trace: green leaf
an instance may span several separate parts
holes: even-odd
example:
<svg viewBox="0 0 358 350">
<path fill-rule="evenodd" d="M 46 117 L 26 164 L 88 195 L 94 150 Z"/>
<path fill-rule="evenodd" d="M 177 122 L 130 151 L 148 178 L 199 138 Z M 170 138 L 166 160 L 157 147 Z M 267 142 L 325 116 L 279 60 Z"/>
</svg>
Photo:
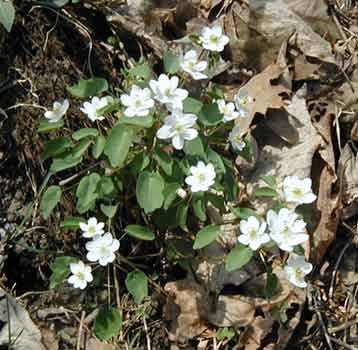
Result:
<svg viewBox="0 0 358 350">
<path fill-rule="evenodd" d="M 278 196 L 278 195 L 277 191 L 269 187 L 258 187 L 254 192 L 254 196 L 259 197 L 274 197 Z"/>
<path fill-rule="evenodd" d="M 8 1 L 0 0 L 0 22 L 5 28 L 7 32 L 10 32 L 15 19 L 15 9 L 13 4 L 12 1 Z"/>
<path fill-rule="evenodd" d="M 42 198 L 40 206 L 41 211 L 44 218 L 44 219 L 48 219 L 54 209 L 60 200 L 62 192 L 61 188 L 58 186 L 50 186 L 45 192 Z"/>
<path fill-rule="evenodd" d="M 245 220 L 252 216 L 258 217 L 257 213 L 253 210 L 249 208 L 242 208 L 236 207 L 238 208 L 230 207 L 230 211 L 237 217 Z"/>
<path fill-rule="evenodd" d="M 136 174 L 137 174 L 143 170 L 150 164 L 150 160 L 147 154 L 145 153 L 140 153 L 136 155 L 130 164 L 130 167 L 132 171 Z"/>
<path fill-rule="evenodd" d="M 188 213 L 188 204 L 186 203 L 180 203 L 182 204 L 178 205 L 176 213 L 176 223 L 182 230 L 187 231 L 188 231 L 187 225 L 186 225 Z"/>
<path fill-rule="evenodd" d="M 226 166 L 226 171 L 224 175 L 223 181 L 223 185 L 225 190 L 224 192 L 226 197 L 229 201 L 235 201 L 238 197 L 239 190 L 238 181 L 235 176 L 233 170 L 227 167 Z"/>
<path fill-rule="evenodd" d="M 69 3 L 69 0 L 42 0 L 41 3 L 47 6 L 55 7 L 56 8 L 60 8 L 64 6 Z"/>
<path fill-rule="evenodd" d="M 107 155 L 112 166 L 117 167 L 123 164 L 125 161 L 133 139 L 134 137 L 134 129 L 125 125 L 118 124 L 114 126 L 109 135 L 104 150 L 105 155 Z"/>
<path fill-rule="evenodd" d="M 78 260 L 74 258 L 67 256 L 60 256 L 62 257 L 57 257 L 51 265 L 50 267 L 52 271 L 52 273 L 50 277 L 50 286 L 49 284 L 50 289 L 56 288 L 59 285 L 69 276 L 70 272 L 70 264 L 75 262 Z"/>
<path fill-rule="evenodd" d="M 194 139 L 189 141 L 186 141 L 184 145 L 184 152 L 188 155 L 196 156 L 200 156 L 204 158 L 206 158 L 205 146 L 202 137 L 199 136 Z"/>
<path fill-rule="evenodd" d="M 94 322 L 94 332 L 97 337 L 101 340 L 105 341 L 109 339 L 118 335 L 122 327 L 122 314 L 117 308 L 111 307 L 101 309 Z"/>
<path fill-rule="evenodd" d="M 177 197 L 178 197 L 177 192 L 178 189 L 181 188 L 180 184 L 176 183 L 167 183 L 165 187 L 163 193 L 164 200 L 163 207 L 166 211 Z"/>
<path fill-rule="evenodd" d="M 200 230 L 197 234 L 196 239 L 194 243 L 193 249 L 200 249 L 208 245 L 217 239 L 220 234 L 221 230 L 219 226 L 213 225 L 209 225 Z"/>
<path fill-rule="evenodd" d="M 86 222 L 83 218 L 79 217 L 68 217 L 70 218 L 66 218 L 60 225 L 61 228 L 79 228 L 79 224 L 82 223 L 86 223 Z"/>
<path fill-rule="evenodd" d="M 226 172 L 226 168 L 222 158 L 219 154 L 209 147 L 207 149 L 207 157 L 208 161 L 212 163 L 214 165 L 215 169 L 218 174 L 223 174 Z"/>
<path fill-rule="evenodd" d="M 219 328 L 216 333 L 216 338 L 220 341 L 226 340 L 228 341 L 232 339 L 235 335 L 236 333 L 233 329 L 225 327 L 223 328 Z"/>
<path fill-rule="evenodd" d="M 203 106 L 203 104 L 201 101 L 191 97 L 187 97 L 183 102 L 183 109 L 184 113 L 192 113 L 196 115 L 200 112 Z"/>
<path fill-rule="evenodd" d="M 277 181 L 275 176 L 264 176 L 262 177 L 261 177 L 264 182 L 270 187 L 273 189 L 276 189 L 277 185 Z"/>
<path fill-rule="evenodd" d="M 167 51 L 164 55 L 163 59 L 164 67 L 165 72 L 171 74 L 175 74 L 180 68 L 180 58 L 172 52 L 171 51 Z"/>
<path fill-rule="evenodd" d="M 53 123 L 51 123 L 46 119 L 41 119 L 40 122 L 39 126 L 37 130 L 40 133 L 47 133 L 58 129 L 63 127 L 64 125 L 64 120 L 62 119 L 57 122 Z"/>
<path fill-rule="evenodd" d="M 267 299 L 271 299 L 277 292 L 278 288 L 278 280 L 277 275 L 271 272 L 268 272 L 267 275 L 266 283 L 265 288 L 265 296 Z"/>
<path fill-rule="evenodd" d="M 73 157 L 74 158 L 80 158 L 87 150 L 92 143 L 92 141 L 90 138 L 86 138 L 84 139 L 83 139 L 72 149 L 71 154 Z"/>
<path fill-rule="evenodd" d="M 230 252 L 227 257 L 226 266 L 226 270 L 230 272 L 240 268 L 247 264 L 251 259 L 253 255 L 253 251 L 248 247 L 244 245 L 240 244 L 237 244 Z"/>
<path fill-rule="evenodd" d="M 154 211 L 162 206 L 164 200 L 163 193 L 165 183 L 162 177 L 158 173 L 154 173 L 145 171 L 139 175 L 136 187 L 136 193 L 137 199 L 142 209 L 144 209 L 145 213 L 149 213 Z"/>
<path fill-rule="evenodd" d="M 54 173 L 73 167 L 77 165 L 82 162 L 82 157 L 74 157 L 70 154 L 63 158 L 61 158 L 53 159 L 52 166 L 51 164 L 50 171 Z"/>
<path fill-rule="evenodd" d="M 65 137 L 61 137 L 56 139 L 49 141 L 44 145 L 44 149 L 41 155 L 42 160 L 45 160 L 51 157 L 57 156 L 63 153 L 64 151 L 72 146 L 72 142 L 69 138 Z"/>
<path fill-rule="evenodd" d="M 154 156 L 155 161 L 156 160 L 158 164 L 168 176 L 171 176 L 172 175 L 173 167 L 173 158 L 165 152 L 159 148 L 156 148 L 153 156 Z"/>
<path fill-rule="evenodd" d="M 96 137 L 98 134 L 99 133 L 97 129 L 93 128 L 83 128 L 75 132 L 72 136 L 73 139 L 77 141 L 78 141 L 86 137 L 91 136 Z"/>
<path fill-rule="evenodd" d="M 219 209 L 224 212 L 225 210 L 226 212 L 225 200 L 223 196 L 208 192 L 206 194 L 205 192 L 206 200 L 211 202 L 217 209 Z"/>
<path fill-rule="evenodd" d="M 123 116 L 119 118 L 118 124 L 122 124 L 129 125 L 137 126 L 146 128 L 150 128 L 153 126 L 154 120 L 152 116 L 150 114 L 149 116 L 141 117 L 129 117 Z"/>
<path fill-rule="evenodd" d="M 77 188 L 76 192 L 76 196 L 78 200 L 77 203 L 77 208 L 80 214 L 81 214 L 89 210 L 92 204 L 94 203 L 98 196 L 97 189 L 99 183 L 102 178 L 97 173 L 93 173 L 89 175 L 82 178 Z"/>
<path fill-rule="evenodd" d="M 198 219 L 202 221 L 206 221 L 207 218 L 206 213 L 206 208 L 205 203 L 203 198 L 197 198 L 193 200 L 193 205 L 194 213 L 197 217 Z"/>
<path fill-rule="evenodd" d="M 305 250 L 303 246 L 302 245 L 298 245 L 294 247 L 293 251 L 295 254 L 304 256 L 305 254 Z"/>
<path fill-rule="evenodd" d="M 100 207 L 101 211 L 109 218 L 112 219 L 115 215 L 117 211 L 118 207 L 118 205 L 107 205 L 101 204 Z"/>
<path fill-rule="evenodd" d="M 146 227 L 145 226 L 137 225 L 128 225 L 125 230 L 129 235 L 138 239 L 144 240 L 147 241 L 151 241 L 155 239 L 155 236 L 153 232 Z"/>
<path fill-rule="evenodd" d="M 140 78 L 148 81 L 151 76 L 152 72 L 150 67 L 147 62 L 143 62 L 138 64 L 129 71 L 129 75 L 134 78 Z"/>
<path fill-rule="evenodd" d="M 98 192 L 100 197 L 102 197 L 102 198 L 112 194 L 114 192 L 115 188 L 114 184 L 111 177 L 106 176 L 102 176 L 101 180 L 100 180 Z"/>
<path fill-rule="evenodd" d="M 68 87 L 67 86 L 67 91 L 73 95 L 74 96 L 80 98 L 84 98 L 94 96 L 96 96 L 108 90 L 109 87 L 106 79 L 97 77 L 86 80 L 81 80 L 75 85 Z"/>
<path fill-rule="evenodd" d="M 106 142 L 106 138 L 102 135 L 98 135 L 95 140 L 95 142 L 92 147 L 92 154 L 95 159 L 98 159 L 101 155 L 104 149 Z"/>
<path fill-rule="evenodd" d="M 134 298 L 135 303 L 140 305 L 143 301 L 148 295 L 148 279 L 144 272 L 138 270 L 136 271 L 129 272 L 125 280 L 125 284 L 128 291 Z"/>
<path fill-rule="evenodd" d="M 223 117 L 223 116 L 220 112 L 217 104 L 215 103 L 211 103 L 213 104 L 205 104 L 202 108 L 200 112 L 198 114 L 199 121 L 205 126 L 212 126 L 216 125 L 222 121 Z"/>
</svg>

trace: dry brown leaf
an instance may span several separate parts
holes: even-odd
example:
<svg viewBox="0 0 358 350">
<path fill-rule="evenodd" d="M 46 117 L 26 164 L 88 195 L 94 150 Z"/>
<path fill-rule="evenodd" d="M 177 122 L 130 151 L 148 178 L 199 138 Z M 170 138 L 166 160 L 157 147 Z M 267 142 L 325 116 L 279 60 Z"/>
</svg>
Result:
<svg viewBox="0 0 358 350">
<path fill-rule="evenodd" d="M 5 346 L 9 345 L 9 335 L 12 343 L 10 347 L 14 350 L 46 350 L 41 341 L 41 335 L 40 331 L 33 322 L 25 309 L 21 305 L 17 303 L 15 299 L 2 290 L 0 290 L 0 321 L 2 325 L 0 332 L 0 345 Z M 8 322 L 10 319 L 10 326 Z"/>
<path fill-rule="evenodd" d="M 242 334 L 240 338 L 240 343 L 242 348 L 246 350 L 256 350 L 261 347 L 261 343 L 264 338 L 268 335 L 271 330 L 274 323 L 274 320 L 270 318 L 265 319 L 261 316 L 257 316 L 254 320 L 245 330 Z"/>
<path fill-rule="evenodd" d="M 59 341 L 54 331 L 50 329 L 46 328 L 42 328 L 41 330 L 42 340 L 46 350 L 59 350 Z"/>
<path fill-rule="evenodd" d="M 214 309 L 211 309 L 208 316 L 208 320 L 213 324 L 219 327 L 233 327 L 236 329 L 247 326 L 253 321 L 256 308 L 255 307 L 255 303 L 242 300 L 241 296 L 232 296 L 220 295 L 217 300 Z"/>
<path fill-rule="evenodd" d="M 170 282 L 165 285 L 165 289 L 169 295 L 165 308 L 165 315 L 166 319 L 172 321 L 171 328 L 169 336 L 171 340 L 176 341 L 183 342 L 196 336 L 202 333 L 207 327 L 206 321 L 210 306 L 208 294 L 203 287 L 194 281 L 187 279 Z"/>
<path fill-rule="evenodd" d="M 89 338 L 86 343 L 86 350 L 113 350 L 114 348 L 112 345 L 104 343 L 99 340 L 95 338 Z"/>
<path fill-rule="evenodd" d="M 317 16 L 323 21 L 332 22 L 320 4 L 326 6 L 322 0 L 304 0 L 296 1 L 274 0 L 269 1 L 263 0 L 250 0 L 249 7 L 241 6 L 237 3 L 232 6 L 231 12 L 225 20 L 225 27 L 232 40 L 232 47 L 234 62 L 241 63 L 261 69 L 276 57 L 282 42 L 288 40 L 307 56 L 317 58 L 322 61 L 335 64 L 336 62 L 329 42 L 325 40 L 311 28 L 310 24 L 305 20 L 306 16 L 310 20 L 315 18 L 312 16 Z M 304 11 L 310 7 L 313 2 L 319 11 L 311 12 L 308 13 Z M 331 35 L 334 36 L 337 31 Z"/>
<path fill-rule="evenodd" d="M 268 109 L 278 109 L 284 106 L 284 102 L 282 97 L 280 94 L 289 92 L 288 88 L 278 83 L 274 85 L 272 83 L 273 80 L 277 81 L 285 69 L 277 64 L 271 64 L 262 72 L 251 78 L 247 84 L 242 87 L 243 90 L 247 91 L 249 95 L 255 100 L 248 106 L 249 112 L 245 118 L 238 118 L 237 123 L 245 134 L 248 130 L 256 113 L 260 113 L 265 115 Z M 232 99 L 239 89 L 238 88 L 232 89 L 226 94 L 228 99 Z"/>
<path fill-rule="evenodd" d="M 358 156 L 353 153 L 352 147 L 348 142 L 344 148 L 339 159 L 338 170 L 339 179 L 342 203 L 344 207 L 344 212 L 349 212 L 349 208 L 358 197 Z M 348 210 L 345 208 L 348 207 Z"/>
</svg>

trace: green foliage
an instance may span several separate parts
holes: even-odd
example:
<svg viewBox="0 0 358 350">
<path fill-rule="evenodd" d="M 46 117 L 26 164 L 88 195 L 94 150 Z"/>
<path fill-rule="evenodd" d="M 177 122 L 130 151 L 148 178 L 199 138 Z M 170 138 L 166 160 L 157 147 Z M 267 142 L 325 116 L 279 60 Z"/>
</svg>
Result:
<svg viewBox="0 0 358 350">
<path fill-rule="evenodd" d="M 237 217 L 241 219 L 247 220 L 250 216 L 257 216 L 256 212 L 253 210 L 249 208 L 242 208 L 236 207 L 238 208 L 230 207 L 230 211 Z"/>
<path fill-rule="evenodd" d="M 44 219 L 48 219 L 51 214 L 56 206 L 59 202 L 61 197 L 62 191 L 60 187 L 58 186 L 49 186 L 42 197 L 40 207 Z"/>
<path fill-rule="evenodd" d="M 59 120 L 58 122 L 52 123 L 47 120 L 49 119 L 41 119 L 40 122 L 39 126 L 37 130 L 40 133 L 47 133 L 61 128 L 64 126 L 64 122 L 63 119 Z"/>
<path fill-rule="evenodd" d="M 213 104 L 205 104 L 202 108 L 198 115 L 198 117 L 201 123 L 205 126 L 214 126 L 218 124 L 222 121 L 223 117 L 223 116 L 220 112 L 217 104 L 215 103 L 211 103 Z"/>
<path fill-rule="evenodd" d="M 103 78 L 96 77 L 86 80 L 81 80 L 75 85 L 68 87 L 67 86 L 67 91 L 72 95 L 75 97 L 81 98 L 85 98 L 93 96 L 96 96 L 108 90 L 109 86 L 108 87 L 108 82 Z"/>
<path fill-rule="evenodd" d="M 82 178 L 78 186 L 76 191 L 77 203 L 77 209 L 80 214 L 84 213 L 93 207 L 98 196 L 97 188 L 101 178 L 97 173 L 93 173 L 89 175 Z"/>
<path fill-rule="evenodd" d="M 0 23 L 3 25 L 7 32 L 10 32 L 14 22 L 15 18 L 15 8 L 11 0 L 0 0 Z"/>
<path fill-rule="evenodd" d="M 134 298 L 135 303 L 140 305 L 143 301 L 148 295 L 148 279 L 146 275 L 141 271 L 137 270 L 129 273 L 128 274 L 125 280 L 125 284 L 128 291 Z"/>
<path fill-rule="evenodd" d="M 183 109 L 184 113 L 192 113 L 196 115 L 200 112 L 203 106 L 203 104 L 201 101 L 191 97 L 187 97 L 183 102 Z"/>
<path fill-rule="evenodd" d="M 267 299 L 271 299 L 277 292 L 278 288 L 278 280 L 277 275 L 271 272 L 268 272 L 267 275 L 266 283 L 265 288 L 265 296 Z"/>
<path fill-rule="evenodd" d="M 108 137 L 107 142 L 104 148 L 104 154 L 108 156 L 110 162 L 113 167 L 117 167 L 122 165 L 125 161 L 134 136 L 134 132 L 133 128 L 125 125 L 117 124 L 111 131 Z"/>
<path fill-rule="evenodd" d="M 72 136 L 74 140 L 78 141 L 86 137 L 91 136 L 96 137 L 99 133 L 97 129 L 93 128 L 83 128 L 75 132 Z"/>
<path fill-rule="evenodd" d="M 270 187 L 258 187 L 254 192 L 254 196 L 259 197 L 274 197 L 278 196 L 278 192 Z"/>
<path fill-rule="evenodd" d="M 171 74 L 175 74 L 180 68 L 180 58 L 172 52 L 171 51 L 167 51 L 164 55 L 163 59 L 164 67 L 165 72 Z"/>
<path fill-rule="evenodd" d="M 81 223 L 85 223 L 86 222 L 83 218 L 79 217 L 68 217 L 61 223 L 60 227 L 63 228 L 79 228 L 79 224 Z"/>
<path fill-rule="evenodd" d="M 82 157 L 75 157 L 71 154 L 69 154 L 62 158 L 54 158 L 51 166 L 50 171 L 54 173 L 62 171 L 73 167 L 77 165 L 82 162 Z"/>
<path fill-rule="evenodd" d="M 95 159 L 97 159 L 100 157 L 104 150 L 106 143 L 106 138 L 102 135 L 98 135 L 96 138 L 92 148 L 92 154 Z"/>
<path fill-rule="evenodd" d="M 101 340 L 105 341 L 109 339 L 118 335 L 122 327 L 122 312 L 116 308 L 112 307 L 106 307 L 101 309 L 95 320 L 94 325 L 94 332 L 97 337 Z"/>
<path fill-rule="evenodd" d="M 136 192 L 137 199 L 140 206 L 144 209 L 145 213 L 150 213 L 157 209 L 162 207 L 163 201 L 164 201 L 163 192 L 165 185 L 163 178 L 157 173 L 147 171 L 143 171 L 139 176 L 137 181 Z"/>
<path fill-rule="evenodd" d="M 41 156 L 42 160 L 45 160 L 49 158 L 58 156 L 65 152 L 67 149 L 72 147 L 73 145 L 71 140 L 67 137 L 61 137 L 47 142 L 44 146 L 44 148 L 43 152 Z"/>
<path fill-rule="evenodd" d="M 200 249 L 208 245 L 217 239 L 220 234 L 221 231 L 219 226 L 213 225 L 209 225 L 200 230 L 197 234 L 194 244 L 193 248 L 196 249 Z"/>
<path fill-rule="evenodd" d="M 153 232 L 146 227 L 145 226 L 135 225 L 128 225 L 125 230 L 129 235 L 141 240 L 150 241 L 154 240 L 155 238 L 155 236 Z"/>
<path fill-rule="evenodd" d="M 50 277 L 50 289 L 53 289 L 57 287 L 69 276 L 70 272 L 70 264 L 75 262 L 78 260 L 73 257 L 66 256 L 62 256 L 56 258 L 50 267 L 52 271 L 52 273 Z"/>
<path fill-rule="evenodd" d="M 253 251 L 248 247 L 241 244 L 237 244 L 230 252 L 227 257 L 226 266 L 226 270 L 230 272 L 240 268 L 244 266 L 250 261 L 253 256 Z"/>
<path fill-rule="evenodd" d="M 113 219 L 117 211 L 118 207 L 118 205 L 109 205 L 101 204 L 100 207 L 101 210 L 108 218 Z"/>
</svg>

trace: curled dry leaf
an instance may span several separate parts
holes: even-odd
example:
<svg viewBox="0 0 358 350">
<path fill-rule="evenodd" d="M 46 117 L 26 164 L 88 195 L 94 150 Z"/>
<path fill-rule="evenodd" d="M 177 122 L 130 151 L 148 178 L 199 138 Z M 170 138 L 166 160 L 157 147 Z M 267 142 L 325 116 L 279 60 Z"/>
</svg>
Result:
<svg viewBox="0 0 358 350">
<path fill-rule="evenodd" d="M 309 0 L 296 1 L 274 0 L 253 0 L 249 2 L 249 6 L 241 5 L 234 3 L 228 15 L 225 19 L 225 26 L 232 42 L 233 61 L 237 63 L 241 63 L 261 69 L 273 61 L 276 56 L 283 41 L 288 40 L 290 44 L 298 48 L 301 52 L 307 56 L 317 58 L 324 62 L 336 64 L 336 62 L 332 52 L 330 43 L 324 39 L 312 29 L 308 21 L 317 24 L 319 19 L 321 23 L 325 22 L 326 33 L 329 23 L 333 38 L 337 39 L 337 31 L 328 14 L 327 10 L 327 6 L 323 0 L 317 0 L 313 1 Z M 313 12 L 309 10 L 313 6 Z"/>
<path fill-rule="evenodd" d="M 40 331 L 33 322 L 25 309 L 21 305 L 17 303 L 15 299 L 2 290 L 0 290 L 0 319 L 2 326 L 0 332 L 0 345 L 6 347 L 8 346 L 15 350 L 26 350 L 30 349 L 35 350 L 46 350 L 41 340 L 41 333 Z M 11 346 L 9 343 L 9 336 L 11 339 Z M 10 324 L 8 323 L 10 319 Z"/>
<path fill-rule="evenodd" d="M 168 292 L 169 296 L 164 310 L 166 319 L 172 322 L 169 336 L 172 341 L 176 341 L 183 342 L 196 336 L 202 333 L 207 327 L 206 321 L 209 309 L 209 297 L 204 287 L 203 287 L 194 281 L 187 279 L 170 282 L 165 285 L 165 290 Z"/>
</svg>

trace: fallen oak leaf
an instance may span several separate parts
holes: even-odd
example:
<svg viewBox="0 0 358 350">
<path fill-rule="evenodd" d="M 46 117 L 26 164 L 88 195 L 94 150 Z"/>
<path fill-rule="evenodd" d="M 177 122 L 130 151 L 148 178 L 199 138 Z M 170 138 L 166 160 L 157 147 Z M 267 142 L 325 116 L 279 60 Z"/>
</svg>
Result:
<svg viewBox="0 0 358 350">
<path fill-rule="evenodd" d="M 253 100 L 248 107 L 248 115 L 244 118 L 238 118 L 236 121 L 243 133 L 247 133 L 250 127 L 256 113 L 259 113 L 265 115 L 268 109 L 278 109 L 284 106 L 285 103 L 281 94 L 291 92 L 288 88 L 280 83 L 279 79 L 286 67 L 281 67 L 280 65 L 273 63 L 267 67 L 264 71 L 256 75 L 248 81 L 249 82 L 240 88 L 248 93 L 248 94 Z M 233 99 L 240 89 L 237 88 L 232 90 L 226 94 L 228 99 Z M 274 79 L 278 83 L 273 84 Z"/>
</svg>

